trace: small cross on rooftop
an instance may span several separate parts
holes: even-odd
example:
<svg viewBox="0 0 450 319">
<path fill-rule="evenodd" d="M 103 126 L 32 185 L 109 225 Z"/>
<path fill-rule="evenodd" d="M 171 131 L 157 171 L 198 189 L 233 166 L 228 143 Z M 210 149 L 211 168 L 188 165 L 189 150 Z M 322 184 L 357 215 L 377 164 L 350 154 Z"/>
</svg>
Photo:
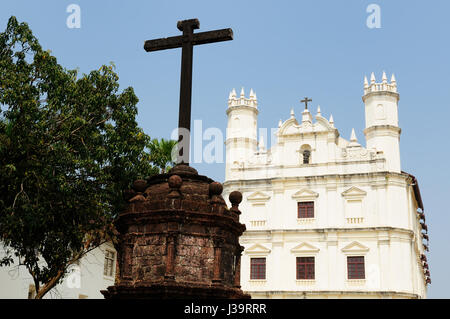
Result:
<svg viewBox="0 0 450 319">
<path fill-rule="evenodd" d="M 304 99 L 299 102 L 304 103 L 305 103 L 305 110 L 309 109 L 308 108 L 308 102 L 312 102 L 312 99 L 310 99 L 307 97 L 304 98 Z"/>
</svg>

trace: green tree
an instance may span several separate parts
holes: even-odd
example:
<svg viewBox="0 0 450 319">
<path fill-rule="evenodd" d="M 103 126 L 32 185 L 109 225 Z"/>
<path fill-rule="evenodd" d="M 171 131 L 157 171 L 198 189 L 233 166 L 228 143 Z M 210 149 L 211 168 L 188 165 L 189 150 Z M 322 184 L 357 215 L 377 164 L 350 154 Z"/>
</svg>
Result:
<svg viewBox="0 0 450 319">
<path fill-rule="evenodd" d="M 131 87 L 119 92 L 118 77 L 111 66 L 103 66 L 98 70 L 78 76 L 77 71 L 64 69 L 48 51 L 44 51 L 26 23 L 18 23 L 15 17 L 10 17 L 5 32 L 0 33 L 0 126 L 0 241 L 7 249 L 7 255 L 0 260 L 0 265 L 12 265 L 14 255 L 19 261 L 19 265 L 26 267 L 33 279 L 37 293 L 36 298 L 41 298 L 65 277 L 69 265 L 105 241 L 114 241 L 115 230 L 112 222 L 123 207 L 122 190 L 128 188 L 133 180 L 158 173 L 158 169 L 152 166 L 151 161 L 159 163 L 157 156 L 148 154 L 150 139 L 135 122 L 138 99 Z"/>
<path fill-rule="evenodd" d="M 150 153 L 150 158 L 153 164 L 157 166 L 162 174 L 166 172 L 172 167 L 173 167 L 175 163 L 174 159 L 175 159 L 176 146 L 177 142 L 173 140 L 165 140 L 163 137 L 161 140 L 153 139 L 149 145 Z"/>
</svg>

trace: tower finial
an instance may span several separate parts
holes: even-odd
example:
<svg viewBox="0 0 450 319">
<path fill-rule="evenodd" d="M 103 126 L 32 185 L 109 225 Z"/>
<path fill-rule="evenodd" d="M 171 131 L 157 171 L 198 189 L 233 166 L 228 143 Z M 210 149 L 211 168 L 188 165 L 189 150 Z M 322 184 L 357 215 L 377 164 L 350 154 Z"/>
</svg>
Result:
<svg viewBox="0 0 450 319">
<path fill-rule="evenodd" d="M 255 95 L 253 89 L 251 88 L 249 97 L 250 99 L 254 99 Z"/>
<path fill-rule="evenodd" d="M 390 79 L 391 84 L 396 84 L 396 79 L 394 73 L 393 73 L 391 77 L 391 81 Z"/>
<path fill-rule="evenodd" d="M 372 71 L 370 79 L 372 85 L 373 84 L 374 84 L 376 80 L 375 77 L 374 73 Z"/>
<path fill-rule="evenodd" d="M 229 96 L 229 100 L 230 100 L 236 97 L 236 93 L 234 89 L 231 91 L 230 90 Z"/>
<path fill-rule="evenodd" d="M 383 71 L 382 78 L 382 83 L 387 83 L 387 77 L 385 71 Z"/>
<path fill-rule="evenodd" d="M 368 88 L 368 83 L 367 76 L 364 76 L 364 88 Z"/>
<path fill-rule="evenodd" d="M 321 115 L 321 111 L 320 106 L 319 104 L 317 110 L 317 115 Z"/>
<path fill-rule="evenodd" d="M 245 97 L 244 88 L 244 87 L 241 88 L 240 97 L 243 98 Z"/>
<path fill-rule="evenodd" d="M 357 142 L 357 140 L 354 128 L 352 128 L 352 130 L 350 140 L 352 142 Z"/>
<path fill-rule="evenodd" d="M 348 147 L 360 147 L 360 145 L 357 141 L 357 140 L 354 128 L 352 128 L 352 130 L 350 140 L 350 144 L 349 142 Z"/>
<path fill-rule="evenodd" d="M 330 122 L 331 126 L 334 126 L 334 120 L 332 115 L 331 113 L 329 120 L 329 124 Z"/>
<path fill-rule="evenodd" d="M 279 129 L 282 125 L 282 120 L 280 119 L 278 123 L 278 124 Z"/>
<path fill-rule="evenodd" d="M 295 116 L 293 107 L 290 112 L 291 119 L 292 118 L 296 117 Z"/>
</svg>

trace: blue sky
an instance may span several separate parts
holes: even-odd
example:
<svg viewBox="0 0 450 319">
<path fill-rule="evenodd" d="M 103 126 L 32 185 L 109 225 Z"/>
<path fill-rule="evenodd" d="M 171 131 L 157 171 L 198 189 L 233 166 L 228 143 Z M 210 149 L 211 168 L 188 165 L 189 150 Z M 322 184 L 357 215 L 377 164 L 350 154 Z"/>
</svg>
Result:
<svg viewBox="0 0 450 319">
<path fill-rule="evenodd" d="M 252 87 L 258 96 L 260 112 L 257 126 L 269 128 L 276 127 L 279 119 L 287 120 L 291 107 L 298 115 L 302 109 L 299 100 L 305 96 L 312 97 L 312 111 L 320 104 L 324 117 L 333 114 L 335 125 L 344 138 L 349 138 L 353 126 L 360 141 L 364 144 L 363 76 L 374 72 L 379 82 L 382 71 L 396 75 L 400 96 L 399 111 L 402 169 L 416 176 L 420 184 L 430 236 L 429 260 L 432 282 L 428 292 L 430 298 L 449 298 L 450 277 L 448 273 L 450 234 L 450 214 L 446 211 L 450 174 L 446 160 L 449 156 L 450 94 L 450 43 L 448 39 L 450 2 L 444 0 L 424 1 L 366 1 L 362 0 L 320 1 L 122 1 L 52 0 L 31 1 L 15 0 L 0 4 L 0 31 L 4 29 L 11 14 L 28 23 L 44 48 L 50 49 L 62 65 L 70 69 L 77 68 L 84 74 L 113 60 L 120 78 L 121 89 L 132 86 L 140 100 L 138 122 L 148 135 L 168 138 L 178 122 L 179 78 L 181 49 L 147 53 L 143 49 L 144 40 L 177 35 L 176 21 L 195 17 L 200 20 L 200 31 L 231 27 L 234 32 L 234 41 L 198 46 L 194 50 L 193 99 L 192 120 L 202 119 L 204 128 L 217 127 L 224 130 L 226 126 L 226 103 L 230 89 L 244 87 L 247 94 Z M 366 26 L 367 6 L 373 2 L 381 7 L 381 29 L 370 29 Z M 219 181 L 224 180 L 224 164 L 194 164 L 201 173 Z M 66 7 L 73 3 L 81 7 L 81 29 L 68 29 Z"/>
</svg>

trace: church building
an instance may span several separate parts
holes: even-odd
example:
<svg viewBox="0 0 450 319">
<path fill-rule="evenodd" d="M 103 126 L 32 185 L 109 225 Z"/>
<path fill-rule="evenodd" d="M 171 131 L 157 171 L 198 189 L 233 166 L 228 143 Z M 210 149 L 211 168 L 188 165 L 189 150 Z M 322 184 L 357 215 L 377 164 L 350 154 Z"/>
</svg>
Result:
<svg viewBox="0 0 450 319">
<path fill-rule="evenodd" d="M 240 220 L 247 226 L 239 241 L 244 248 L 241 264 L 241 289 L 255 298 L 426 298 L 428 285 L 431 281 L 425 253 L 428 249 L 428 238 L 423 205 L 417 180 L 413 175 L 401 170 L 399 145 L 401 132 L 398 115 L 399 94 L 394 74 L 389 82 L 384 71 L 381 83 L 377 83 L 373 72 L 369 81 L 365 78 L 363 100 L 365 111 L 364 147 L 353 129 L 349 140 L 342 137 L 336 127 L 332 115 L 328 120 L 322 116 L 319 106 L 314 117 L 308 108 L 309 99 L 305 98 L 305 109 L 298 118 L 292 110 L 289 119 L 279 122 L 271 148 L 266 150 L 263 139 L 258 139 L 257 119 L 259 111 L 264 112 L 264 107 L 259 109 L 256 95 L 252 89 L 247 99 L 243 89 L 238 97 L 234 88 L 230 94 L 226 112 L 228 119 L 226 146 L 226 170 L 224 188 L 224 199 L 233 190 L 239 190 L 243 195 Z"/>
</svg>

